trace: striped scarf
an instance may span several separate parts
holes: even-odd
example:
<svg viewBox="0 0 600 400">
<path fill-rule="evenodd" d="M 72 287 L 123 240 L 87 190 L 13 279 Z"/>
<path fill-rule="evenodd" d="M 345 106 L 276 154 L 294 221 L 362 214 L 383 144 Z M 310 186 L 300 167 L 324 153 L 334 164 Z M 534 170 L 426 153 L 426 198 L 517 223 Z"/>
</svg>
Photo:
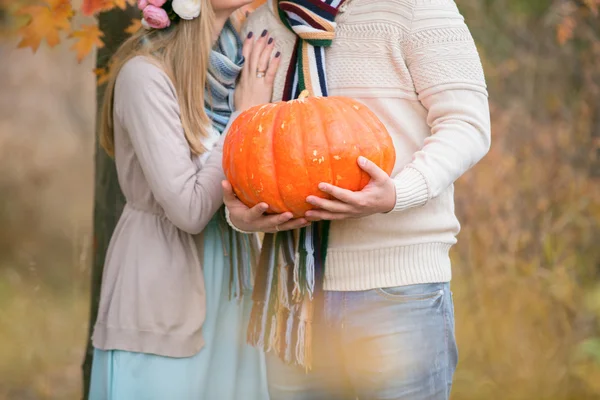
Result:
<svg viewBox="0 0 600 400">
<path fill-rule="evenodd" d="M 234 109 L 233 102 L 233 95 L 236 82 L 239 75 L 242 69 L 244 61 L 242 54 L 242 42 L 231 21 L 227 21 L 210 54 L 209 61 L 207 81 L 207 87 L 205 91 L 205 110 L 212 123 L 213 127 L 220 133 L 222 133 L 227 124 Z"/>
<path fill-rule="evenodd" d="M 233 98 L 234 88 L 244 62 L 241 50 L 242 43 L 237 32 L 228 20 L 210 54 L 206 88 L 205 93 L 205 111 L 212 122 L 212 126 L 219 134 L 223 133 L 234 109 L 233 104 Z M 255 235 L 247 235 L 234 231 L 226 222 L 223 206 L 214 217 L 220 228 L 223 240 L 224 252 L 229 258 L 231 271 L 229 285 L 230 297 L 240 298 L 245 290 L 251 290 L 253 283 L 253 277 L 259 250 L 259 244 Z"/>
<path fill-rule="evenodd" d="M 254 302 L 248 332 L 248 342 L 267 351 L 274 351 L 284 362 L 310 369 L 312 361 L 312 333 L 315 314 L 322 310 L 324 269 L 327 252 L 329 221 L 323 221 L 302 229 L 298 232 L 281 232 L 265 235 L 253 292 Z M 282 99 L 288 101 L 296 98 L 306 89 L 313 96 L 328 96 L 325 66 L 325 48 L 331 45 L 335 35 L 335 18 L 344 0 L 270 0 L 269 5 L 272 11 L 287 28 L 296 34 L 297 38 L 287 74 Z"/>
</svg>

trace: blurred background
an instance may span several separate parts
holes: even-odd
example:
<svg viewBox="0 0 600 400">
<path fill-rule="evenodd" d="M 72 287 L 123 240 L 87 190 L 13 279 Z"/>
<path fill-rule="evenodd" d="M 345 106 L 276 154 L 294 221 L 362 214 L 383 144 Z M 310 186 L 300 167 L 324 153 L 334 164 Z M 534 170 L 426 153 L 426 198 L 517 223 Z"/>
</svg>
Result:
<svg viewBox="0 0 600 400">
<path fill-rule="evenodd" d="M 460 358 L 452 399 L 549 399 L 553 400 L 600 399 L 600 33 L 599 0 L 456 0 L 477 42 L 489 85 L 493 125 L 493 145 L 487 157 L 456 184 L 456 209 L 463 227 L 453 253 L 453 287 Z M 0 399 L 76 399 L 81 397 L 81 370 L 88 333 L 92 258 L 96 92 L 95 59 L 92 53 L 79 64 L 69 42 L 51 49 L 43 44 L 34 55 L 30 49 L 16 49 L 20 40 L 11 33 L 24 21 L 13 14 L 19 2 L 0 0 Z"/>
</svg>

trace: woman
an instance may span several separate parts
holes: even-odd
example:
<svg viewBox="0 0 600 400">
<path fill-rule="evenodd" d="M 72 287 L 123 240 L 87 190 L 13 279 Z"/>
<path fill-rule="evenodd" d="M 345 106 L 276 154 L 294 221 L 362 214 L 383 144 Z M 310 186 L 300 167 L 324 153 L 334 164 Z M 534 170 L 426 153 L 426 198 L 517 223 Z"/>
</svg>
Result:
<svg viewBox="0 0 600 400">
<path fill-rule="evenodd" d="M 245 322 L 251 301 L 245 294 L 251 285 L 252 239 L 227 228 L 222 215 L 221 166 L 222 141 L 228 120 L 233 120 L 239 111 L 269 101 L 279 55 L 272 56 L 273 42 L 264 31 L 262 36 L 249 34 L 242 53 L 240 40 L 229 19 L 232 12 L 251 1 L 247 0 L 138 0 L 145 28 L 123 44 L 115 56 L 105 98 L 102 121 L 102 145 L 115 158 L 120 185 L 127 202 L 110 244 L 106 259 L 99 311 L 93 337 L 94 351 L 90 399 L 238 399 L 267 399 L 263 361 L 260 355 L 245 344 Z M 241 72 L 240 89 L 233 94 L 233 87 Z"/>
</svg>

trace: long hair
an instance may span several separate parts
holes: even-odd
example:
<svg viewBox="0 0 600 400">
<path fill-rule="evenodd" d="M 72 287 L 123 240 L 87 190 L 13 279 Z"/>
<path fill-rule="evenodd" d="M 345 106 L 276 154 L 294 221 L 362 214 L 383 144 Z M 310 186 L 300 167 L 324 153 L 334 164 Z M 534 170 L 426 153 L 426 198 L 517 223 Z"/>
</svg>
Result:
<svg viewBox="0 0 600 400">
<path fill-rule="evenodd" d="M 110 156 L 114 156 L 114 128 L 113 111 L 115 82 L 121 69 L 126 62 L 137 56 L 145 56 L 164 70 L 175 86 L 179 104 L 183 129 L 192 153 L 201 155 L 205 150 L 201 140 L 208 135 L 210 121 L 204 109 L 205 93 L 209 58 L 213 40 L 213 27 L 214 13 L 210 0 L 202 0 L 202 10 L 199 17 L 191 20 L 180 20 L 168 28 L 160 30 L 152 29 L 141 29 L 121 45 L 112 58 L 110 64 L 110 73 L 104 97 L 100 125 L 100 144 Z"/>
</svg>

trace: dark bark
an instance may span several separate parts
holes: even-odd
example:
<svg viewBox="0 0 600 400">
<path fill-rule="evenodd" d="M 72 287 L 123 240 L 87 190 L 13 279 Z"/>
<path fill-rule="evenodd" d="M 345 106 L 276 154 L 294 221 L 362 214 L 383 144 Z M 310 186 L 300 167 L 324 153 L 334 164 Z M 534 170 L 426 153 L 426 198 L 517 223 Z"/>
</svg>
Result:
<svg viewBox="0 0 600 400">
<path fill-rule="evenodd" d="M 110 239 L 124 205 L 124 198 L 119 187 L 114 162 L 103 150 L 96 138 L 95 171 L 94 223 L 93 261 L 91 279 L 91 295 L 88 342 L 83 365 L 83 398 L 87 400 L 88 394 L 93 353 L 91 342 L 91 337 L 98 310 L 101 280 L 106 253 Z M 105 68 L 110 58 L 128 36 L 124 31 L 129 25 L 133 17 L 137 17 L 139 13 L 135 8 L 131 7 L 125 10 L 116 9 L 100 14 L 98 18 L 100 28 L 104 35 L 103 40 L 106 45 L 97 52 L 97 68 Z M 99 121 L 105 86 L 97 87 L 97 121 Z"/>
</svg>

